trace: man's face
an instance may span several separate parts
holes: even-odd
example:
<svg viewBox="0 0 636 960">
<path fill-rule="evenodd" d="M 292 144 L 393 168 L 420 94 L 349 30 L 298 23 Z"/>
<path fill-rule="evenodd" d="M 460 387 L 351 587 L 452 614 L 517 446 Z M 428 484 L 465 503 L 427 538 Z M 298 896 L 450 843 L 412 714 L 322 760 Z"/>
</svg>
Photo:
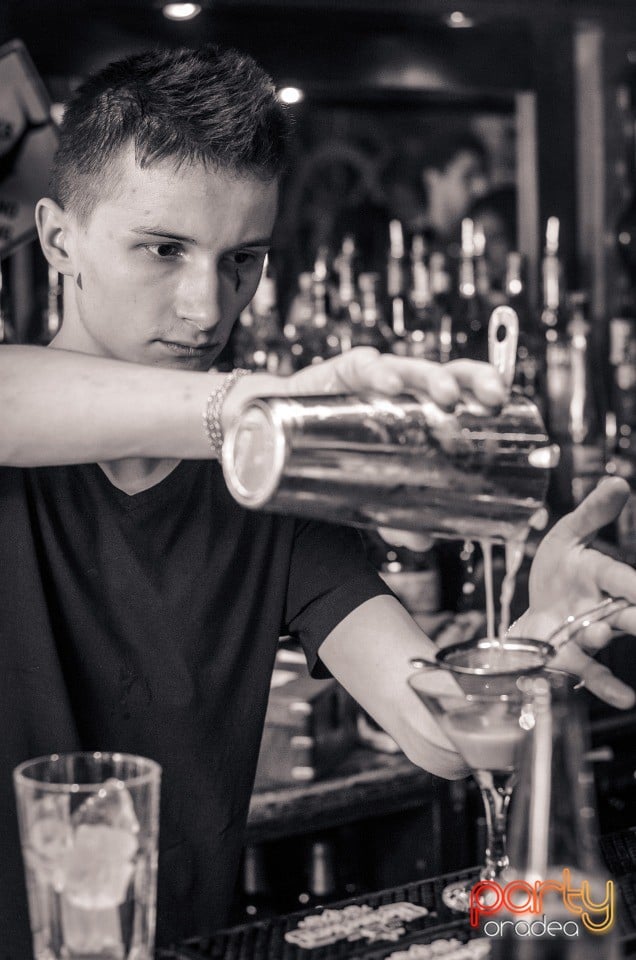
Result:
<svg viewBox="0 0 636 960">
<path fill-rule="evenodd" d="M 442 171 L 434 171 L 434 176 L 430 186 L 431 190 L 439 192 L 439 208 L 444 211 L 447 231 L 452 230 L 467 213 L 472 203 L 488 190 L 488 181 L 481 158 L 470 150 L 462 150 L 456 154 Z"/>
<path fill-rule="evenodd" d="M 196 165 L 176 169 L 169 160 L 141 170 L 135 163 L 132 147 L 124 152 L 111 175 L 116 178 L 109 196 L 99 202 L 85 224 L 71 218 L 70 240 L 76 307 L 64 321 L 61 346 L 93 354 L 152 365 L 207 371 L 229 338 L 235 320 L 252 297 L 258 283 L 276 214 L 278 185 L 254 179 L 240 179 Z"/>
</svg>

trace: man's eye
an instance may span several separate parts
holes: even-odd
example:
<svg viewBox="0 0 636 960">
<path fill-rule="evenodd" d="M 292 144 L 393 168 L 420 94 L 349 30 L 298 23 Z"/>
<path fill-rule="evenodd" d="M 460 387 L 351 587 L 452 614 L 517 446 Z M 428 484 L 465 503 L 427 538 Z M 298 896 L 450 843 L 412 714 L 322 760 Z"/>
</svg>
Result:
<svg viewBox="0 0 636 960">
<path fill-rule="evenodd" d="M 232 259 L 235 265 L 240 266 L 249 265 L 256 260 L 256 256 L 252 253 L 248 251 L 238 251 L 232 254 Z"/>
<path fill-rule="evenodd" d="M 163 242 L 163 243 L 146 244 L 146 249 L 154 256 L 159 259 L 177 259 L 181 254 L 183 249 L 181 244 L 172 242 Z"/>
</svg>

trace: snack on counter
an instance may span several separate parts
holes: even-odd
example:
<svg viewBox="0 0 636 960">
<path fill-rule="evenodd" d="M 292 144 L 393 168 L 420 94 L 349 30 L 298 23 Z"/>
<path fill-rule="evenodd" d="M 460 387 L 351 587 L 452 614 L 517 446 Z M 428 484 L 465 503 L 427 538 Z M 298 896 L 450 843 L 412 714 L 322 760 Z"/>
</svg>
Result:
<svg viewBox="0 0 636 960">
<path fill-rule="evenodd" d="M 484 938 L 475 939 L 464 943 L 454 937 L 450 939 L 437 939 L 427 944 L 413 944 L 406 949 L 391 953 L 384 960 L 436 960 L 441 957 L 445 960 L 481 960 L 490 956 L 490 942 Z"/>
<path fill-rule="evenodd" d="M 333 944 L 341 940 L 352 942 L 365 939 L 370 943 L 382 940 L 396 941 L 407 932 L 404 923 L 427 916 L 429 912 L 427 908 L 408 902 L 399 902 L 380 906 L 375 909 L 367 905 L 350 905 L 340 909 L 325 909 L 321 914 L 313 914 L 301 919 L 296 929 L 285 933 L 285 940 L 289 943 L 305 949 L 312 949 Z"/>
</svg>

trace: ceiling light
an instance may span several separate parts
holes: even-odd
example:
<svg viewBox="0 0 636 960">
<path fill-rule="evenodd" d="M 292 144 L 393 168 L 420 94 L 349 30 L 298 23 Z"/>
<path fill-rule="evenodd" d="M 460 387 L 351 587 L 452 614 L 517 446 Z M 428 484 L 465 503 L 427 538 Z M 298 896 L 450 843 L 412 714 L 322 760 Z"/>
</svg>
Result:
<svg viewBox="0 0 636 960">
<path fill-rule="evenodd" d="M 304 92 L 299 88 L 292 86 L 286 86 L 279 89 L 277 93 L 278 98 L 285 104 L 296 104 L 300 102 L 304 99 Z"/>
<path fill-rule="evenodd" d="M 183 21 L 192 19 L 198 15 L 201 11 L 201 4 L 188 2 L 170 2 L 164 4 L 162 8 L 163 15 L 170 20 Z"/>
<path fill-rule="evenodd" d="M 469 28 L 474 26 L 474 20 L 458 10 L 456 10 L 449 14 L 445 22 L 452 28 Z"/>
</svg>

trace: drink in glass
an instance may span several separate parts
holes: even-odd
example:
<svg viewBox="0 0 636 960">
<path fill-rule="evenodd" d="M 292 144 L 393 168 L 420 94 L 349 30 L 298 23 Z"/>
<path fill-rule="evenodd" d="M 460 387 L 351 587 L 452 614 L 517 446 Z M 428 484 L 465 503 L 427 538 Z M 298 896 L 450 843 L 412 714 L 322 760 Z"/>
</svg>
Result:
<svg viewBox="0 0 636 960">
<path fill-rule="evenodd" d="M 14 778 L 35 960 L 152 960 L 156 914 L 156 887 L 160 768 L 154 761 L 126 754 L 94 752 L 53 755 L 28 761 L 15 768 Z"/>
<path fill-rule="evenodd" d="M 436 665 L 413 661 L 420 669 L 409 678 L 409 683 L 469 766 L 483 798 L 487 830 L 486 862 L 480 873 L 480 879 L 496 880 L 508 866 L 506 847 L 507 814 L 515 782 L 520 748 L 525 733 L 534 723 L 532 700 L 524 680 L 545 668 L 549 654 L 549 646 L 538 641 L 506 639 L 501 641 L 487 639 L 451 647 L 438 653 Z M 455 883 L 443 890 L 443 901 L 452 909 L 468 913 L 471 883 Z"/>
</svg>

